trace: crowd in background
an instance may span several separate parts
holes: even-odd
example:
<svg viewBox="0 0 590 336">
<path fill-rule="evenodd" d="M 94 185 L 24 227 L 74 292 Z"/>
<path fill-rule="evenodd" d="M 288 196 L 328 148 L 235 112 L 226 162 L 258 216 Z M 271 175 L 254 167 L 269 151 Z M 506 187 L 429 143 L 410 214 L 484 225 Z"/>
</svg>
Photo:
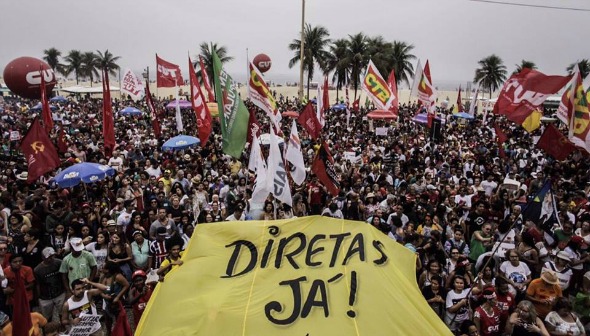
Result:
<svg viewBox="0 0 590 336">
<path fill-rule="evenodd" d="M 40 324 L 62 329 L 76 323 L 79 302 L 87 302 L 104 314 L 107 334 L 121 308 L 129 308 L 136 325 L 156 283 L 172 269 L 181 265 L 180 252 L 186 248 L 196 226 L 229 220 L 268 220 L 320 215 L 359 221 L 359 225 L 371 225 L 417 254 L 417 283 L 429 305 L 451 330 L 463 335 L 583 335 L 590 318 L 590 261 L 587 251 L 590 240 L 590 215 L 588 211 L 589 174 L 587 157 L 578 151 L 560 163 L 534 147 L 541 130 L 530 134 L 514 124 L 489 114 L 484 122 L 481 113 L 472 122 L 452 117 L 448 109 L 439 111 L 445 122 L 439 135 L 412 119 L 420 108 L 414 104 L 401 104 L 397 121 L 367 120 L 365 107 L 358 111 L 334 110 L 327 112 L 322 137 L 334 157 L 341 192 L 334 197 L 310 171 L 302 186 L 292 185 L 292 207 L 281 203 L 270 195 L 263 205 L 250 202 L 255 175 L 248 170 L 248 147 L 241 158 L 232 158 L 222 152 L 220 124 L 216 119 L 207 145 L 170 153 L 160 150 L 163 142 L 177 134 L 174 111 L 165 109 L 166 101 L 157 101 L 163 131 L 160 139 L 155 138 L 148 116 L 126 117 L 115 114 L 116 147 L 112 157 L 106 157 L 101 138 L 101 100 L 81 97 L 56 106 L 53 139 L 63 129 L 67 139 L 67 150 L 61 153 L 62 169 L 78 162 L 95 162 L 111 165 L 118 173 L 99 182 L 64 189 L 51 184 L 51 172 L 33 184 L 26 184 L 27 165 L 18 148 L 19 140 L 10 140 L 11 131 L 25 133 L 35 114 L 28 110 L 35 102 L 5 96 L 0 121 L 1 138 L 0 165 L 0 261 L 4 275 L 0 297 L 0 309 L 10 317 L 16 272 L 24 277 L 28 296 Z M 548 180 L 555 195 L 558 220 L 549 228 L 523 217 L 523 211 Z M 309 138 L 303 128 L 299 127 L 305 165 L 309 168 L 320 143 Z M 304 109 L 301 101 L 277 96 L 280 111 Z M 500 157 L 493 125 L 497 125 L 510 139 L 502 145 L 506 156 Z M 188 132 L 196 132 L 193 110 L 183 110 L 183 122 Z M 248 102 L 263 126 L 263 133 L 269 133 L 265 115 Z M 283 118 L 283 134 L 289 135 L 292 119 Z M 133 102 L 115 101 L 112 108 L 117 111 Z M 376 128 L 387 127 L 386 135 L 376 135 Z M 134 106 L 145 110 L 141 103 Z"/>
</svg>

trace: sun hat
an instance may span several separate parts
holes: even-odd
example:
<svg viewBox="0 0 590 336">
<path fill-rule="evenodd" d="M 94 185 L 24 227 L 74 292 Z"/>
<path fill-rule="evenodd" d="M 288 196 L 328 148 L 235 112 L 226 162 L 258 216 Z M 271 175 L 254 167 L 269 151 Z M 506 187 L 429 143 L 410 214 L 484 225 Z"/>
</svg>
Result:
<svg viewBox="0 0 590 336">
<path fill-rule="evenodd" d="M 558 285 L 559 283 L 559 279 L 555 272 L 549 270 L 545 270 L 541 275 L 541 279 L 545 282 L 552 285 Z"/>
</svg>

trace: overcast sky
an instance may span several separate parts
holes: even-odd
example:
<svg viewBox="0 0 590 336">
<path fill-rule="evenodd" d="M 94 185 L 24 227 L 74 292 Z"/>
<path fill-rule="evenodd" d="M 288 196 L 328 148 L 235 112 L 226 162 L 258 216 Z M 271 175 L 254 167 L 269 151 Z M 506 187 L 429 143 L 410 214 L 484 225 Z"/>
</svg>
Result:
<svg viewBox="0 0 590 336">
<path fill-rule="evenodd" d="M 184 0 L 106 0 L 94 1 L 72 0 L 38 0 L 16 1 L 2 0 L 0 4 L 1 21 L 0 70 L 13 59 L 20 56 L 42 57 L 44 49 L 55 47 L 65 55 L 71 49 L 90 51 L 109 49 L 112 53 L 121 57 L 120 67 L 133 69 L 138 73 L 147 66 L 155 70 L 155 53 L 187 70 L 187 52 L 193 57 L 198 53 L 200 42 L 213 41 L 225 46 L 234 59 L 226 69 L 240 80 L 245 76 L 246 48 L 251 58 L 261 52 L 268 54 L 274 63 L 266 78 L 281 82 L 298 79 L 298 67 L 289 70 L 287 61 L 294 56 L 287 46 L 299 34 L 301 21 L 301 0 L 224 0 L 206 1 Z M 387 41 L 400 40 L 415 45 L 413 53 L 424 62 L 429 59 L 434 84 L 472 81 L 479 60 L 494 53 L 501 57 L 510 73 L 522 59 L 534 61 L 540 70 L 548 74 L 564 74 L 567 66 L 577 60 L 590 57 L 590 44 L 586 35 L 590 12 L 520 7 L 461 0 L 306 0 L 306 23 L 326 26 L 332 39 L 345 38 L 350 34 L 362 32 L 370 36 L 382 35 Z M 588 0 L 503 0 L 509 2 L 590 9 Z"/>
</svg>

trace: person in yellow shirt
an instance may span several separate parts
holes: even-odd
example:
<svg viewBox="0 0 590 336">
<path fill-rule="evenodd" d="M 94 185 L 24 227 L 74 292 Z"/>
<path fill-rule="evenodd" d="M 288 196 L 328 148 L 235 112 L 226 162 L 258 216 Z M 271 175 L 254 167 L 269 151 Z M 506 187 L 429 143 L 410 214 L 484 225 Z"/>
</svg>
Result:
<svg viewBox="0 0 590 336">
<path fill-rule="evenodd" d="M 30 314 L 31 316 L 32 327 L 29 333 L 30 336 L 42 336 L 41 330 L 47 323 L 47 319 L 39 313 L 34 312 Z M 0 323 L 1 333 L 0 335 L 5 336 L 12 336 L 13 327 L 11 322 L 8 316 L 4 313 L 0 311 Z"/>
<path fill-rule="evenodd" d="M 176 269 L 182 265 L 183 261 L 181 260 L 182 254 L 181 250 L 184 243 L 182 239 L 176 235 L 169 239 L 166 243 L 166 250 L 168 251 L 168 255 L 162 262 L 160 267 L 157 271 L 158 276 L 160 277 L 160 281 L 163 281 L 165 276 L 172 271 Z"/>
</svg>

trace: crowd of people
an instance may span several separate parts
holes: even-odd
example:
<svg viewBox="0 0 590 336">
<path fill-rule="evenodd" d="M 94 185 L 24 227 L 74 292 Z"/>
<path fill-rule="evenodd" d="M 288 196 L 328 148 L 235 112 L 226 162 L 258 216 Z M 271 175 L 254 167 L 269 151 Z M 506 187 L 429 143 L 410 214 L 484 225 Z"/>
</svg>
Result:
<svg viewBox="0 0 590 336">
<path fill-rule="evenodd" d="M 67 139 L 67 149 L 60 153 L 63 168 L 79 162 L 94 162 L 112 165 L 117 174 L 102 181 L 61 189 L 50 182 L 55 171 L 27 185 L 27 164 L 19 150 L 19 141 L 10 139 L 15 130 L 24 135 L 34 116 L 28 109 L 37 102 L 4 96 L 1 115 L 0 206 L 0 262 L 3 270 L 0 307 L 5 335 L 10 324 L 16 273 L 23 277 L 37 327 L 45 327 L 45 335 L 77 325 L 81 313 L 100 313 L 105 316 L 101 332 L 108 334 L 121 309 L 130 309 L 136 326 L 158 280 L 182 265 L 181 255 L 191 239 L 195 226 L 230 220 L 269 220 L 318 215 L 358 221 L 360 225 L 370 225 L 417 254 L 416 279 L 425 300 L 454 333 L 464 335 L 584 335 L 590 316 L 590 256 L 587 251 L 590 240 L 590 216 L 588 212 L 589 172 L 586 157 L 580 150 L 561 163 L 534 147 L 540 131 L 530 134 L 514 123 L 490 115 L 485 121 L 480 113 L 472 122 L 452 117 L 449 110 L 439 111 L 445 120 L 440 134 L 433 134 L 427 127 L 412 120 L 420 108 L 414 104 L 401 104 L 397 121 L 367 120 L 365 108 L 358 111 L 334 110 L 327 112 L 322 136 L 334 158 L 341 192 L 334 197 L 311 171 L 302 185 L 292 185 L 292 207 L 269 196 L 262 205 L 250 202 L 255 175 L 248 170 L 248 147 L 239 159 L 223 154 L 219 121 L 214 120 L 213 131 L 206 145 L 171 153 L 160 150 L 163 142 L 177 134 L 174 111 L 165 110 L 166 101 L 157 100 L 162 136 L 156 139 L 147 116 L 133 117 L 115 116 L 117 147 L 110 157 L 105 156 L 101 135 L 102 100 L 79 96 L 57 106 L 52 139 L 63 129 Z M 548 182 L 553 186 L 558 216 L 549 229 L 539 220 L 523 217 L 523 209 Z M 308 168 L 320 144 L 299 127 L 304 159 Z M 302 111 L 304 101 L 277 96 L 280 111 Z M 183 122 L 188 132 L 196 130 L 194 112 L 187 110 L 183 112 Z M 493 125 L 498 126 L 510 139 L 501 145 L 505 155 L 500 155 Z M 145 103 L 115 100 L 112 105 L 115 112 L 130 104 L 145 110 Z M 246 101 L 246 105 L 255 112 L 268 133 L 265 114 Z M 290 132 L 291 118 L 282 122 L 284 135 Z M 387 128 L 386 135 L 376 135 L 375 128 Z"/>
</svg>

